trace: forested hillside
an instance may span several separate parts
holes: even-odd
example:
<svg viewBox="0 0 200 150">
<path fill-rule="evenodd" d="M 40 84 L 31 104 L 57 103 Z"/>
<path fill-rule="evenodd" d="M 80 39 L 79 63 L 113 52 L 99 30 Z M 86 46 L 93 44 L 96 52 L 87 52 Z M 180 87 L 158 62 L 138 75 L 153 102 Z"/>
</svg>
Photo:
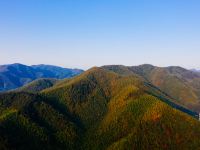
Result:
<svg viewBox="0 0 200 150">
<path fill-rule="evenodd" d="M 113 65 L 110 66 L 104 66 L 105 69 L 113 71 L 122 75 L 128 76 L 131 75 L 135 74 L 139 76 L 153 85 L 157 87 L 171 97 L 171 100 L 176 103 L 183 106 L 195 111 L 199 112 L 200 110 L 200 73 L 189 70 L 179 67 L 158 67 L 150 65 L 131 66 L 131 67 Z"/>
<path fill-rule="evenodd" d="M 89 70 L 78 76 L 68 80 L 64 80 L 38 93 L 16 92 L 6 93 L 0 95 L 0 138 L 0 149 L 74 149 L 93 150 L 118 149 L 120 150 L 129 149 L 195 149 L 200 148 L 200 125 L 199 121 L 191 116 L 172 107 L 163 101 L 163 98 L 170 99 L 167 95 L 136 74 L 126 75 L 121 75 L 105 69 L 96 67 Z"/>
</svg>

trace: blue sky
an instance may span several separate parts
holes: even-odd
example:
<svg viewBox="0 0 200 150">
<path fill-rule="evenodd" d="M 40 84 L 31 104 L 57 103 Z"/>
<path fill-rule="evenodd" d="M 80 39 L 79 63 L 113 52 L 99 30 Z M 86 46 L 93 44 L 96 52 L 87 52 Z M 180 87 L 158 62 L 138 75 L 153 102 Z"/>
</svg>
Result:
<svg viewBox="0 0 200 150">
<path fill-rule="evenodd" d="M 50 64 L 68 67 L 74 67 L 86 69 L 95 66 L 99 66 L 109 64 L 135 65 L 147 63 L 159 66 L 179 65 L 188 68 L 200 68 L 200 1 L 198 0 L 58 0 L 0 0 L 0 64 L 19 63 L 30 64 Z"/>
</svg>

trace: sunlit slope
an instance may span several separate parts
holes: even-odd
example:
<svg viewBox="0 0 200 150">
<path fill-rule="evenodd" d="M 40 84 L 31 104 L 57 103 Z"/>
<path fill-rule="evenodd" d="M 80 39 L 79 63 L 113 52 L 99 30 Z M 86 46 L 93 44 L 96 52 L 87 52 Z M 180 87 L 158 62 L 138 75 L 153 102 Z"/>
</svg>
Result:
<svg viewBox="0 0 200 150">
<path fill-rule="evenodd" d="M 143 65 L 130 67 L 122 66 L 114 66 L 110 65 L 112 66 L 104 66 L 105 69 L 116 72 L 116 73 L 129 76 L 129 75 L 136 74 L 141 77 L 145 79 L 160 89 L 171 97 L 172 97 L 173 101 L 190 109 L 196 111 L 200 112 L 200 74 L 180 67 L 163 67 L 163 68 L 150 65 Z"/>
<path fill-rule="evenodd" d="M 165 104 L 154 97 L 144 94 L 135 99 L 130 98 L 122 100 L 123 99 L 114 99 L 109 102 L 108 107 L 108 111 L 102 121 L 98 124 L 96 128 L 89 131 L 86 137 L 88 141 L 85 144 L 85 148 L 92 149 L 122 149 L 120 150 L 127 149 L 198 149 L 200 145 L 199 136 L 200 135 L 199 122 L 188 116 L 178 111 L 171 108 Z"/>
<path fill-rule="evenodd" d="M 81 147 L 84 149 L 148 149 L 146 148 L 155 149 L 177 149 L 184 148 L 182 149 L 191 148 L 196 149 L 200 146 L 200 142 L 199 138 L 200 134 L 200 123 L 196 120 L 182 112 L 174 109 L 169 106 L 156 97 L 149 94 L 148 91 L 152 91 L 149 87 L 145 86 L 145 82 L 136 75 L 124 76 L 111 72 L 101 68 L 94 68 L 60 86 L 55 86 L 42 92 L 51 98 L 57 99 L 61 103 L 66 106 L 70 113 L 78 117 L 81 121 L 85 129 L 84 133 L 81 137 Z M 156 95 L 160 92 L 156 91 Z"/>
</svg>

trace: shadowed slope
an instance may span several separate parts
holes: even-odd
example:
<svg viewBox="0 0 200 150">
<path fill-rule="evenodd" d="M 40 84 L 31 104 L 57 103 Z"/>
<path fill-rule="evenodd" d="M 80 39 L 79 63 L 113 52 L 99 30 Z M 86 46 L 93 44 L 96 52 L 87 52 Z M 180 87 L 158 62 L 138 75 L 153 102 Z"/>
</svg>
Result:
<svg viewBox="0 0 200 150">
<path fill-rule="evenodd" d="M 4 141 L 0 141 L 0 145 L 7 145 L 5 149 L 25 149 L 23 150 L 30 149 L 75 149 L 76 145 L 74 144 L 78 143 L 78 136 L 82 129 L 81 129 L 76 121 L 76 119 L 67 112 L 67 109 L 63 109 L 62 105 L 56 102 L 52 103 L 47 99 L 43 96 L 35 94 L 31 94 L 22 92 L 20 93 L 16 93 L 0 94 L 0 136 Z"/>
</svg>

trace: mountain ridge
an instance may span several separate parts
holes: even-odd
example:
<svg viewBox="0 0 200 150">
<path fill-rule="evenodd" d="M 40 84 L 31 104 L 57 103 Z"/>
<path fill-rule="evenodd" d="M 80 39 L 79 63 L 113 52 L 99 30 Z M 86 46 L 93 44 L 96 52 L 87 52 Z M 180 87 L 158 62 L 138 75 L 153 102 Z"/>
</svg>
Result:
<svg viewBox="0 0 200 150">
<path fill-rule="evenodd" d="M 49 88 L 45 89 L 38 93 L 15 92 L 0 94 L 0 133 L 2 140 L 0 138 L 0 147 L 5 147 L 5 149 L 67 149 L 107 150 L 118 149 L 120 150 L 129 149 L 198 149 L 200 145 L 199 137 L 200 135 L 200 122 L 183 112 L 175 109 L 161 100 L 159 96 L 163 96 L 168 97 L 164 93 L 150 84 L 146 87 L 147 82 L 137 75 L 131 75 L 127 76 L 102 68 L 95 67 L 85 72 L 80 75 L 67 80 L 63 80 Z"/>
<path fill-rule="evenodd" d="M 41 65 L 27 66 L 22 64 L 16 63 L 15 64 L 3 65 L 0 66 L 0 91 L 5 91 L 15 89 L 24 85 L 36 79 L 41 78 L 55 78 L 60 79 L 72 77 L 79 74 L 83 72 L 83 70 L 77 69 L 71 69 L 65 68 L 49 65 Z"/>
<path fill-rule="evenodd" d="M 166 67 L 158 67 L 150 65 L 146 65 L 132 66 L 127 66 L 129 67 L 123 66 L 107 66 L 103 66 L 103 68 L 128 76 L 129 75 L 136 74 L 140 76 L 144 79 L 148 81 L 172 97 L 173 97 L 174 101 L 175 102 L 186 107 L 195 111 L 200 111 L 200 73 L 195 72 L 185 69 L 181 67 L 174 66 Z M 125 74 L 123 73 L 126 72 Z"/>
</svg>

